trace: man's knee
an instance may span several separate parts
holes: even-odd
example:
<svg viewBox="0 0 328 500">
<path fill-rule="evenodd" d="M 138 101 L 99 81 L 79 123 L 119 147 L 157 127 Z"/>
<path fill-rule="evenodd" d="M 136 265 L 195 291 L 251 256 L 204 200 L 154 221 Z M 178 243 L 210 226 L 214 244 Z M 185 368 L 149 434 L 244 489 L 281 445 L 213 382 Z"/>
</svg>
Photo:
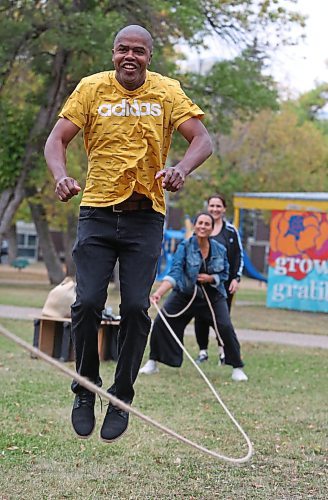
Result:
<svg viewBox="0 0 328 500">
<path fill-rule="evenodd" d="M 147 315 L 148 307 L 149 309 L 149 304 L 148 300 L 142 301 L 144 300 L 135 299 L 137 300 L 130 300 L 122 301 L 121 308 L 120 306 L 121 315 L 123 316 L 127 316 L 130 318 L 138 318 L 136 317 Z"/>
<path fill-rule="evenodd" d="M 94 294 L 90 295 L 91 294 L 87 294 L 77 298 L 76 302 L 73 304 L 72 309 L 78 309 L 86 311 L 90 311 L 100 313 L 103 309 L 104 304 L 104 300 L 101 297 Z"/>
</svg>

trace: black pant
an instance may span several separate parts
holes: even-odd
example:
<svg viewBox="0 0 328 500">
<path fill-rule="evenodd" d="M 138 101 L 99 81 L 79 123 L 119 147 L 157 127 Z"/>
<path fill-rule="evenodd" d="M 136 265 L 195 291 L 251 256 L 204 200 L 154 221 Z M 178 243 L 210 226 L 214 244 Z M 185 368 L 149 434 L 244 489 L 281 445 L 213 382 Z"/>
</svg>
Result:
<svg viewBox="0 0 328 500">
<path fill-rule="evenodd" d="M 104 306 L 106 302 L 108 286 L 116 261 L 119 260 L 119 274 L 121 299 L 120 310 L 121 320 L 118 341 L 118 358 L 114 383 L 108 391 L 126 402 L 131 402 L 134 395 L 133 385 L 138 373 L 146 345 L 151 323 L 148 313 L 150 291 L 156 275 L 156 269 L 162 241 L 164 216 L 152 210 L 121 212 L 113 212 L 111 207 L 99 208 L 81 206 L 78 227 L 77 239 L 73 251 L 73 256 L 77 271 L 77 293 L 76 300 L 72 307 L 72 335 L 75 348 L 76 362 L 76 371 L 101 387 L 102 383 L 99 372 L 98 333 Z M 73 380 L 72 389 L 76 394 L 81 388 L 77 382 Z"/>
<path fill-rule="evenodd" d="M 200 350 L 207 350 L 209 341 L 209 330 L 211 325 L 209 323 L 206 319 L 196 316 L 195 319 L 194 324 L 196 339 Z M 227 297 L 226 299 L 228 307 L 229 315 L 231 311 L 232 302 L 234 294 L 229 293 L 229 283 L 226 283 L 225 286 Z M 224 348 L 225 360 L 225 364 L 231 364 L 229 360 L 229 355 L 228 357 Z"/>
<path fill-rule="evenodd" d="M 160 316 L 156 315 L 150 339 L 150 359 L 158 361 L 174 367 L 180 367 L 183 360 L 183 352 L 167 328 Z M 220 335 L 224 343 L 224 348 L 230 360 L 230 364 L 235 368 L 244 366 L 240 354 L 240 346 L 230 319 L 227 303 L 225 298 L 218 294 L 216 298 L 212 301 L 212 305 Z M 186 312 L 179 316 L 174 318 L 166 317 L 166 319 L 181 342 L 183 342 L 184 332 L 187 325 L 193 317 L 199 317 L 212 326 L 213 326 L 213 319 L 206 300 L 203 298 L 196 298 Z M 190 301 L 190 297 L 184 295 L 173 290 L 165 302 L 162 308 L 170 314 L 174 314 L 182 310 Z"/>
</svg>

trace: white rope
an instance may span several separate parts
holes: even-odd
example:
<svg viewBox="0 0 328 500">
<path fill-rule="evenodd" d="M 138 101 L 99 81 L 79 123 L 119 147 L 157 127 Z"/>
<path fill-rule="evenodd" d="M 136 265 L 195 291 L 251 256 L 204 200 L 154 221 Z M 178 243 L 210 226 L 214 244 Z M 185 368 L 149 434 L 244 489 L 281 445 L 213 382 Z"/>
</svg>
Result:
<svg viewBox="0 0 328 500">
<path fill-rule="evenodd" d="M 219 332 L 216 320 L 216 317 L 209 298 L 207 294 L 203 285 L 200 285 L 205 297 L 209 307 L 212 316 L 215 334 L 219 346 L 224 347 L 224 344 Z M 165 315 L 165 316 L 173 318 L 178 317 L 188 310 L 188 309 L 192 304 L 196 296 L 197 292 L 197 284 L 195 284 L 194 291 L 191 299 L 187 305 L 180 311 L 178 313 L 172 314 L 167 312 L 164 308 L 164 306 L 162 309 Z"/>
<path fill-rule="evenodd" d="M 248 452 L 243 458 L 238 460 L 246 461 L 250 459 L 253 453 L 253 448 L 251 442 L 249 438 L 243 429 L 227 407 L 224 403 L 220 397 L 218 393 L 212 384 L 198 365 L 194 360 L 180 340 L 177 336 L 168 322 L 164 315 L 168 315 L 164 309 L 164 314 L 155 302 L 152 302 L 162 320 L 171 334 L 179 346 L 183 351 L 202 377 L 211 391 L 226 413 L 232 421 L 238 430 L 242 434 L 247 444 L 248 448 Z M 201 285 L 210 309 L 214 319 L 215 315 L 213 309 L 208 296 L 203 286 Z M 233 459 L 224 455 L 219 455 L 222 459 L 227 461 L 232 460 L 237 463 L 237 459 Z M 176 315 L 170 317 L 176 317 L 183 313 L 178 313 L 174 314 Z M 215 325 L 217 329 L 217 326 L 215 321 Z M 191 305 L 192 301 L 188 304 Z M 186 309 L 184 307 L 184 312 Z"/>
<path fill-rule="evenodd" d="M 0 333 L 20 346 L 59 370 L 72 379 L 74 379 L 81 385 L 90 391 L 108 400 L 114 405 L 125 411 L 130 412 L 148 424 L 153 426 L 161 431 L 190 446 L 202 452 L 215 458 L 223 460 L 233 464 L 238 464 L 246 462 L 251 458 L 252 452 L 252 447 L 249 441 L 249 449 L 247 455 L 241 458 L 233 458 L 227 457 L 196 443 L 168 428 L 158 422 L 143 414 L 139 411 L 97 386 L 84 377 L 71 370 L 53 358 L 44 353 L 38 349 L 33 347 L 26 342 L 9 331 L 0 324 Z"/>
<path fill-rule="evenodd" d="M 207 294 L 203 285 L 200 285 L 207 302 L 212 315 L 213 323 L 216 339 L 218 342 L 219 346 L 224 347 L 224 344 L 222 339 L 221 338 L 216 320 L 215 314 L 210 300 Z M 173 314 L 168 313 L 166 309 L 162 308 L 166 317 L 170 318 L 177 318 L 187 311 L 195 299 L 196 298 L 197 290 L 197 285 L 195 285 L 194 291 L 193 295 L 187 305 L 177 313 Z"/>
<path fill-rule="evenodd" d="M 177 313 L 173 314 L 169 313 L 163 308 L 163 310 L 166 316 L 171 318 L 178 317 L 188 310 L 189 308 L 192 304 L 196 296 L 197 292 L 197 285 L 195 285 L 193 294 L 189 302 L 182 310 Z"/>
<path fill-rule="evenodd" d="M 224 347 L 224 344 L 221 337 L 220 337 L 215 314 L 211 303 L 207 293 L 206 294 L 205 288 L 202 284 L 201 286 L 202 290 L 206 299 L 210 310 L 212 315 L 214 327 L 215 332 L 218 343 L 221 344 L 222 347 Z"/>
</svg>

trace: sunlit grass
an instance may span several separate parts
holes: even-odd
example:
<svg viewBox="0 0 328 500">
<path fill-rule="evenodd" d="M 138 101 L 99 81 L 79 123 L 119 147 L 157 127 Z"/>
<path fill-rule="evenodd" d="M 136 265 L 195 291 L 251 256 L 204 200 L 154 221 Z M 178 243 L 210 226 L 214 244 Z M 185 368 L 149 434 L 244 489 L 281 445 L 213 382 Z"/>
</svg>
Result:
<svg viewBox="0 0 328 500">
<path fill-rule="evenodd" d="M 327 478 L 326 391 L 328 380 L 328 351 L 244 343 L 243 350 L 249 382 L 237 384 L 230 381 L 231 371 L 228 367 L 217 367 L 214 342 L 210 350 L 210 358 L 204 369 L 225 402 L 252 439 L 256 451 L 252 461 L 244 466 L 234 467 L 210 458 L 188 448 L 132 416 L 128 434 L 112 446 L 99 442 L 98 435 L 103 416 L 97 401 L 97 430 L 89 440 L 78 441 L 70 427 L 70 414 L 73 397 L 70 391 L 70 380 L 40 360 L 35 360 L 10 341 L 0 336 L 1 414 L 0 448 L 1 466 L 0 485 L 1 497 L 11 499 L 77 498 L 142 499 L 281 499 L 326 498 Z M 190 438 L 220 452 L 239 456 L 245 453 L 245 444 L 190 363 L 186 359 L 181 370 L 160 366 L 160 373 L 154 376 L 139 376 L 136 385 L 135 407 Z M 31 322 L 2 319 L 1 324 L 28 341 L 32 340 L 33 330 Z M 115 367 L 113 361 L 100 365 L 105 389 L 111 384 Z M 194 339 L 187 337 L 186 344 L 192 355 L 197 355 Z"/>
</svg>

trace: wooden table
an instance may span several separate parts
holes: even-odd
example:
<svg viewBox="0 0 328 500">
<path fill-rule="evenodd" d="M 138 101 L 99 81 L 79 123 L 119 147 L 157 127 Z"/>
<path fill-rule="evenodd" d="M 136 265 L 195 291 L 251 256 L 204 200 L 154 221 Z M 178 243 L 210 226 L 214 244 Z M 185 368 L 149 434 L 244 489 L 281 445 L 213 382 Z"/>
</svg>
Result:
<svg viewBox="0 0 328 500">
<path fill-rule="evenodd" d="M 58 317 L 54 318 L 45 316 L 41 316 L 34 319 L 34 333 L 33 346 L 38 348 L 43 352 L 62 361 L 70 361 L 74 360 L 74 354 L 71 336 L 71 318 Z M 98 346 L 99 356 L 101 361 L 108 360 L 117 360 L 117 339 L 120 321 L 118 320 L 103 319 L 98 332 Z"/>
</svg>

